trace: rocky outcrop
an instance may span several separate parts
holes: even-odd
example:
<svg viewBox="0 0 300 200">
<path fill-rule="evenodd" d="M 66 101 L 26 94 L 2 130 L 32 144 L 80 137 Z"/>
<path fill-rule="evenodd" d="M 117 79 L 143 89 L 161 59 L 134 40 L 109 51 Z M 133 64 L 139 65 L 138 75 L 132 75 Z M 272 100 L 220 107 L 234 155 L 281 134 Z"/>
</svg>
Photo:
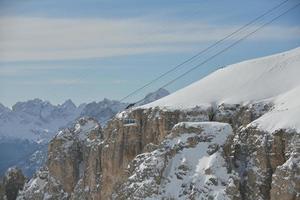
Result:
<svg viewBox="0 0 300 200">
<path fill-rule="evenodd" d="M 157 109 L 144 110 L 139 109 L 128 113 L 128 112 L 121 113 L 118 117 L 109 122 L 104 132 L 104 142 L 101 148 L 101 152 L 98 156 L 100 160 L 101 177 L 100 194 L 101 199 L 108 199 L 111 195 L 113 188 L 118 184 L 127 178 L 125 171 L 130 161 L 137 155 L 143 152 L 145 147 L 150 143 L 157 144 L 163 140 L 165 136 L 169 134 L 173 126 L 180 120 L 194 117 L 195 119 L 204 118 L 208 121 L 210 110 L 200 111 L 193 110 L 185 112 L 175 111 L 164 111 Z M 127 123 L 125 119 L 134 119 L 133 123 Z"/>
<path fill-rule="evenodd" d="M 288 198 L 277 198 L 275 194 L 276 187 L 278 187 L 278 182 L 283 178 L 281 173 L 284 173 L 287 160 L 292 159 L 296 162 L 292 157 L 293 152 L 298 151 L 298 154 L 300 149 L 296 150 L 293 141 L 299 141 L 299 133 L 286 130 L 279 130 L 273 133 L 262 131 L 257 128 L 249 125 L 247 128 L 241 128 L 235 136 L 232 146 L 233 148 L 232 155 L 234 159 L 234 165 L 233 169 L 238 172 L 239 172 L 241 192 L 243 199 L 259 199 L 263 200 L 268 199 L 290 199 Z M 294 165 L 289 165 L 290 167 L 287 173 L 291 173 L 291 178 L 287 180 L 292 181 L 294 176 L 294 181 L 299 184 L 299 180 L 297 180 L 297 176 L 294 171 L 299 170 L 299 160 L 297 160 L 298 163 Z M 292 192 L 293 199 L 297 197 L 297 191 Z M 296 183 L 292 188 L 296 190 Z M 272 192 L 272 198 L 270 197 Z"/>
<path fill-rule="evenodd" d="M 112 199 L 124 200 L 127 199 L 144 199 L 148 198 L 153 199 L 221 199 L 229 198 L 225 188 L 233 184 L 233 180 L 234 174 L 227 173 L 226 163 L 222 149 L 229 135 L 232 134 L 232 129 L 229 124 L 213 122 L 183 122 L 174 126 L 169 136 L 159 146 L 156 150 L 138 155 L 131 163 L 128 169 L 128 180 L 115 190 Z"/>
<path fill-rule="evenodd" d="M 244 106 L 243 106 L 239 104 L 227 104 L 221 103 L 223 104 L 218 105 L 213 114 L 211 121 L 215 121 L 228 123 L 232 125 L 232 126 L 235 131 L 242 126 L 243 127 L 247 126 L 247 125 L 267 112 L 272 109 L 272 104 L 270 103 L 259 103 L 251 104 Z"/>
<path fill-rule="evenodd" d="M 33 177 L 29 182 L 25 184 L 24 189 L 25 190 L 21 191 L 17 199 L 20 200 L 31 200 L 46 199 L 53 200 L 55 199 L 66 200 L 68 199 L 68 195 L 63 189 L 63 188 L 62 184 L 49 174 L 49 172 L 47 168 L 43 168 L 36 172 L 36 173 Z"/>
<path fill-rule="evenodd" d="M 35 176 L 25 185 L 24 190 L 19 196 L 18 199 L 69 199 L 75 188 L 81 189 L 87 185 L 96 187 L 97 173 L 94 173 L 96 168 L 94 164 L 98 159 L 89 160 L 90 154 L 95 151 L 95 147 L 101 146 L 103 136 L 101 127 L 97 121 L 91 118 L 80 118 L 73 128 L 68 128 L 60 131 L 50 143 L 48 152 L 49 151 L 47 163 L 47 167 L 44 168 L 37 172 Z M 89 177 L 89 173 L 93 173 L 93 175 Z M 81 185 L 78 183 L 84 183 Z M 85 188 L 83 188 L 84 192 Z M 90 191 L 88 191 L 90 195 Z"/>
<path fill-rule="evenodd" d="M 277 167 L 273 175 L 272 174 L 272 179 L 270 197 L 271 200 L 282 199 L 289 200 L 300 199 L 300 161 L 299 150 L 298 153 L 293 152 L 293 153 L 289 159 L 282 165 Z"/>
<path fill-rule="evenodd" d="M 273 105 L 262 103 L 243 106 L 223 104 L 215 107 L 197 107 L 186 110 L 163 110 L 158 108 L 144 109 L 136 109 L 119 113 L 114 119 L 110 120 L 103 131 L 96 121 L 90 118 L 84 118 L 78 121 L 74 128 L 62 130 L 50 143 L 47 166 L 44 170 L 39 172 L 25 187 L 24 192 L 20 194 L 20 199 L 44 199 L 46 194 L 48 199 L 142 199 L 146 197 L 161 198 L 170 198 L 170 188 L 172 184 L 177 186 L 175 199 L 241 199 L 281 199 L 286 200 L 299 198 L 299 159 L 295 158 L 299 151 L 291 141 L 299 141 L 299 138 L 293 139 L 299 134 L 294 131 L 280 130 L 272 133 L 261 130 L 251 123 L 271 109 Z M 225 127 L 232 127 L 230 134 L 221 130 Z M 182 161 L 190 157 L 188 164 Z M 289 185 L 284 177 L 289 177 Z M 207 121 L 217 121 L 223 123 L 211 122 Z M 202 166 L 202 162 L 208 165 Z"/>
<path fill-rule="evenodd" d="M 0 187 L 1 192 L 0 190 L 1 199 L 10 200 L 15 200 L 20 190 L 22 190 L 26 180 L 26 177 L 25 177 L 20 169 L 16 167 L 11 167 L 6 172 Z"/>
<path fill-rule="evenodd" d="M 204 110 L 199 108 L 195 108 L 185 112 L 177 111 L 164 111 L 157 109 L 144 110 L 140 109 L 129 112 L 122 113 L 117 117 L 109 122 L 104 131 L 101 131 L 94 127 L 95 130 L 89 130 L 85 135 L 88 137 L 80 137 L 82 131 L 76 132 L 76 126 L 80 126 L 80 120 L 73 129 L 66 129 L 60 132 L 49 144 L 49 152 L 47 165 L 48 180 L 56 179 L 53 183 L 60 185 L 64 192 L 68 198 L 76 199 L 82 197 L 93 199 L 108 199 L 111 195 L 113 188 L 118 184 L 127 178 L 125 171 L 130 161 L 137 155 L 143 152 L 145 146 L 150 143 L 158 144 L 168 135 L 175 124 L 185 119 L 191 121 L 208 120 L 212 111 L 211 108 Z M 124 118 L 134 119 L 134 123 L 126 124 Z M 87 119 L 81 120 L 86 123 Z M 92 141 L 91 137 L 97 138 Z M 27 196 L 25 191 L 23 197 Z M 47 191 L 48 187 L 43 187 Z M 28 193 L 33 193 L 33 191 L 28 191 Z M 30 188 L 29 183 L 27 188 Z M 95 140 L 97 142 L 90 142 Z"/>
</svg>

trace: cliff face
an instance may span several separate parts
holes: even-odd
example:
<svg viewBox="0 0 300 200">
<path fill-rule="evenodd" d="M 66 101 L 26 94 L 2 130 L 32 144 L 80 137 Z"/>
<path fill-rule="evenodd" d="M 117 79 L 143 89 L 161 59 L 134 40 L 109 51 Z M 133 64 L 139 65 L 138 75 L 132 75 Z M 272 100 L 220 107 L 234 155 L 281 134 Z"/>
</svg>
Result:
<svg viewBox="0 0 300 200">
<path fill-rule="evenodd" d="M 262 131 L 250 126 L 239 131 L 235 136 L 232 147 L 234 147 L 233 151 L 235 167 L 239 172 L 240 178 L 241 192 L 243 199 L 274 199 L 299 199 L 299 186 L 300 182 L 299 173 L 300 166 L 299 157 L 299 144 L 300 138 L 298 133 L 288 130 L 280 130 L 273 132 L 268 132 Z"/>
<path fill-rule="evenodd" d="M 143 152 L 146 146 L 150 144 L 159 144 L 170 132 L 174 125 L 189 118 L 192 118 L 204 120 L 208 120 L 210 115 L 211 109 L 205 110 L 199 110 L 197 109 L 185 112 L 175 111 L 164 111 L 157 109 L 144 110 L 140 109 L 127 113 L 126 112 L 122 113 L 116 118 L 110 122 L 104 132 L 105 143 L 101 153 L 102 166 L 101 164 L 102 176 L 102 182 L 103 182 L 101 195 L 102 199 L 108 199 L 116 185 L 123 181 L 127 178 L 126 169 L 131 160 L 137 155 Z M 126 124 L 126 119 L 134 119 L 134 123 Z"/>
<path fill-rule="evenodd" d="M 224 199 L 229 197 L 225 191 L 227 183 L 231 178 L 234 174 L 228 173 L 226 167 L 225 156 L 222 150 L 228 136 L 232 134 L 232 129 L 230 125 L 225 123 L 211 122 L 183 122 L 178 124 L 172 129 L 171 133 L 155 150 L 138 155 L 131 163 L 128 170 L 129 174 L 129 178 L 115 190 L 112 199 L 144 199 L 148 198 L 157 199 L 166 199 L 170 198 L 179 199 L 207 199 L 216 197 Z"/>
<path fill-rule="evenodd" d="M 201 197 L 215 199 L 297 199 L 299 194 L 299 133 L 283 130 L 272 132 L 262 131 L 250 123 L 271 109 L 273 105 L 267 104 L 254 104 L 246 106 L 222 104 L 216 107 L 198 108 L 186 110 L 139 109 L 121 113 L 108 123 L 107 127 L 103 131 L 96 121 L 86 118 L 79 120 L 73 129 L 67 129 L 61 132 L 50 142 L 47 166 L 36 174 L 34 178 L 28 182 L 18 199 L 94 199 L 137 199 L 152 198 L 197 199 Z M 196 160 L 211 163 L 206 166 L 201 166 Z M 174 186 L 177 193 L 173 197 Z M 200 123 L 206 121 L 215 121 L 208 123 Z"/>
<path fill-rule="evenodd" d="M 90 155 L 101 146 L 103 136 L 101 127 L 97 121 L 91 118 L 83 118 L 78 120 L 74 127 L 70 129 L 65 129 L 59 132 L 49 144 L 47 165 L 44 168 L 37 172 L 35 176 L 25 185 L 24 190 L 26 190 L 19 195 L 18 199 L 69 199 L 75 187 L 79 189 L 82 183 L 82 186 L 90 185 L 96 188 L 98 184 L 97 181 L 99 177 L 95 176 L 97 172 L 93 173 L 93 177 L 89 176 L 89 173 L 97 171 L 95 164 L 99 159 L 90 160 Z M 97 158 L 99 155 L 97 151 Z"/>
<path fill-rule="evenodd" d="M 40 191 L 41 195 L 46 193 L 53 198 L 62 197 L 74 199 L 82 197 L 93 199 L 106 199 L 110 197 L 115 186 L 127 178 L 125 171 L 130 161 L 137 155 L 142 152 L 145 146 L 151 143 L 156 144 L 162 141 L 165 136 L 169 134 L 173 126 L 179 122 L 189 119 L 196 120 L 209 120 L 211 113 L 211 109 L 204 110 L 196 108 L 186 112 L 176 111 L 164 111 L 157 109 L 144 110 L 140 109 L 129 112 L 124 112 L 118 117 L 111 120 L 103 131 L 99 129 L 97 123 L 88 133 L 83 134 L 81 130 L 76 131 L 76 127 L 81 123 L 88 123 L 93 119 L 83 119 L 77 123 L 73 129 L 66 129 L 60 132 L 49 144 L 49 154 L 46 168 L 32 179 L 25 187 L 25 191 L 20 195 L 19 199 L 40 199 L 40 196 L 36 197 L 36 190 Z M 134 123 L 128 124 L 123 120 L 128 118 L 135 119 Z M 35 184 L 37 181 L 42 182 L 43 188 Z M 60 191 L 53 195 L 50 190 Z M 93 134 L 94 140 L 90 139 Z M 40 173 L 44 174 L 42 179 Z M 33 183 L 37 188 L 32 187 Z M 62 190 L 56 189 L 61 188 Z"/>
</svg>

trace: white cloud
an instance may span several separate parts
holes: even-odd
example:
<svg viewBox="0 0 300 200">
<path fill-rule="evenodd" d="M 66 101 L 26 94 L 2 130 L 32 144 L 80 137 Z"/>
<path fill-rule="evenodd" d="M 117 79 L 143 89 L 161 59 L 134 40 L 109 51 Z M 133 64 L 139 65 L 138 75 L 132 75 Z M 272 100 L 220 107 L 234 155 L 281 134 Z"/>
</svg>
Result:
<svg viewBox="0 0 300 200">
<path fill-rule="evenodd" d="M 38 80 L 30 80 L 22 81 L 21 83 L 17 82 L 16 84 L 14 81 L 14 84 L 31 85 L 48 85 L 46 86 L 53 85 L 71 86 L 74 85 L 91 84 L 92 84 L 92 82 L 84 81 L 85 80 L 73 79 L 50 79 L 48 80 L 42 80 L 44 81 Z"/>
<path fill-rule="evenodd" d="M 50 60 L 71 59 L 98 58 L 158 52 L 164 52 L 185 51 L 190 48 L 195 43 L 201 43 L 214 41 L 223 37 L 237 28 L 237 26 L 217 26 L 196 22 L 189 22 L 175 21 L 171 22 L 153 21 L 144 18 L 138 19 L 67 19 L 42 18 L 4 18 L 0 19 L 0 61 Z M 271 26 L 255 36 L 255 39 L 276 39 L 299 38 L 300 32 L 300 27 L 285 27 Z"/>
<path fill-rule="evenodd" d="M 128 82 L 128 80 L 112 80 L 111 83 L 115 85 L 118 85 L 123 84 Z"/>
<path fill-rule="evenodd" d="M 14 76 L 20 74 L 18 69 L 16 68 L 11 67 L 9 68 L 5 67 L 1 67 L 0 70 L 0 76 Z"/>
<path fill-rule="evenodd" d="M 52 85 L 76 85 L 88 83 L 86 82 L 81 80 L 73 79 L 55 79 L 57 80 L 53 80 L 49 81 L 49 84 Z"/>
</svg>

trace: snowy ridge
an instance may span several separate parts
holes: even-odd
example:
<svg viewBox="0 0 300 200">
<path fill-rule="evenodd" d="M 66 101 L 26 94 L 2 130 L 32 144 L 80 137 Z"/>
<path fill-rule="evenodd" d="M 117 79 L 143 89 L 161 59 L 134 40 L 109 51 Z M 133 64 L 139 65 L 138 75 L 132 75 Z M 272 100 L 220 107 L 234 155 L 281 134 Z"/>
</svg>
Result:
<svg viewBox="0 0 300 200">
<path fill-rule="evenodd" d="M 231 104 L 246 104 L 264 101 L 274 103 L 274 110 L 256 121 L 254 124 L 265 130 L 273 131 L 280 128 L 290 128 L 300 130 L 300 121 L 298 120 L 300 115 L 300 47 L 292 50 L 282 53 L 266 57 L 251 60 L 231 65 L 225 68 L 220 69 L 206 77 L 166 97 L 141 107 L 145 108 L 157 107 L 172 109 L 186 109 L 198 106 L 208 107 L 212 105 L 218 105 L 222 103 Z"/>
<path fill-rule="evenodd" d="M 27 139 L 40 143 L 41 142 L 46 142 L 52 138 L 54 134 L 60 127 L 64 127 L 69 123 L 74 120 L 81 114 L 82 108 L 80 107 L 76 107 L 72 101 L 68 99 L 65 103 L 56 106 L 46 101 L 43 101 L 39 99 L 35 99 L 24 102 L 19 102 L 14 105 L 11 110 L 7 108 L 5 111 L 0 113 L 0 124 L 1 128 L 0 133 L 0 137 L 14 138 Z"/>
</svg>

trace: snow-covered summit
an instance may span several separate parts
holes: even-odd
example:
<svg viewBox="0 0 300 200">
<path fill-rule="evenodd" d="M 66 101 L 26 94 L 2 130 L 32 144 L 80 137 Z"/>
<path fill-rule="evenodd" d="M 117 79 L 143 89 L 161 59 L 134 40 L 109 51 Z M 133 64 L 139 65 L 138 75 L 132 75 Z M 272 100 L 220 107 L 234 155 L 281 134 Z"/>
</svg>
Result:
<svg viewBox="0 0 300 200">
<path fill-rule="evenodd" d="M 65 110 L 68 111 L 72 111 L 76 110 L 77 107 L 76 106 L 72 101 L 73 100 L 69 99 L 67 100 L 62 104 L 58 106 L 60 107 L 60 108 Z"/>
<path fill-rule="evenodd" d="M 300 72 L 300 47 L 292 50 L 282 53 L 266 57 L 251 60 L 231 65 L 225 68 L 220 69 L 206 77 L 164 98 L 144 106 L 145 107 L 153 107 L 157 106 L 162 107 L 184 108 L 193 107 L 197 105 L 205 105 L 213 103 L 247 103 L 253 101 L 258 101 L 276 97 L 291 90 L 300 85 L 300 80 L 299 76 Z"/>
<path fill-rule="evenodd" d="M 46 142 L 53 137 L 54 133 L 60 128 L 65 126 L 77 118 L 83 109 L 76 106 L 70 99 L 61 105 L 54 105 L 47 101 L 44 101 L 40 99 L 34 99 L 29 101 L 19 102 L 12 106 L 12 109 L 6 108 L 1 109 L 0 125 L 1 127 L 0 136 L 8 138 L 28 139 L 37 142 L 44 141 Z"/>
<path fill-rule="evenodd" d="M 289 127 L 300 130 L 299 118 L 300 114 L 300 61 L 300 47 L 292 50 L 274 55 L 242 62 L 218 70 L 206 77 L 168 96 L 144 106 L 144 108 L 156 107 L 176 109 L 183 109 L 192 108 L 196 106 L 211 106 L 218 105 L 222 103 L 233 104 L 245 104 L 265 101 L 266 102 L 274 103 L 274 110 L 263 118 L 266 119 L 258 122 L 267 124 L 261 125 L 264 129 L 273 130 L 280 128 Z"/>
</svg>

